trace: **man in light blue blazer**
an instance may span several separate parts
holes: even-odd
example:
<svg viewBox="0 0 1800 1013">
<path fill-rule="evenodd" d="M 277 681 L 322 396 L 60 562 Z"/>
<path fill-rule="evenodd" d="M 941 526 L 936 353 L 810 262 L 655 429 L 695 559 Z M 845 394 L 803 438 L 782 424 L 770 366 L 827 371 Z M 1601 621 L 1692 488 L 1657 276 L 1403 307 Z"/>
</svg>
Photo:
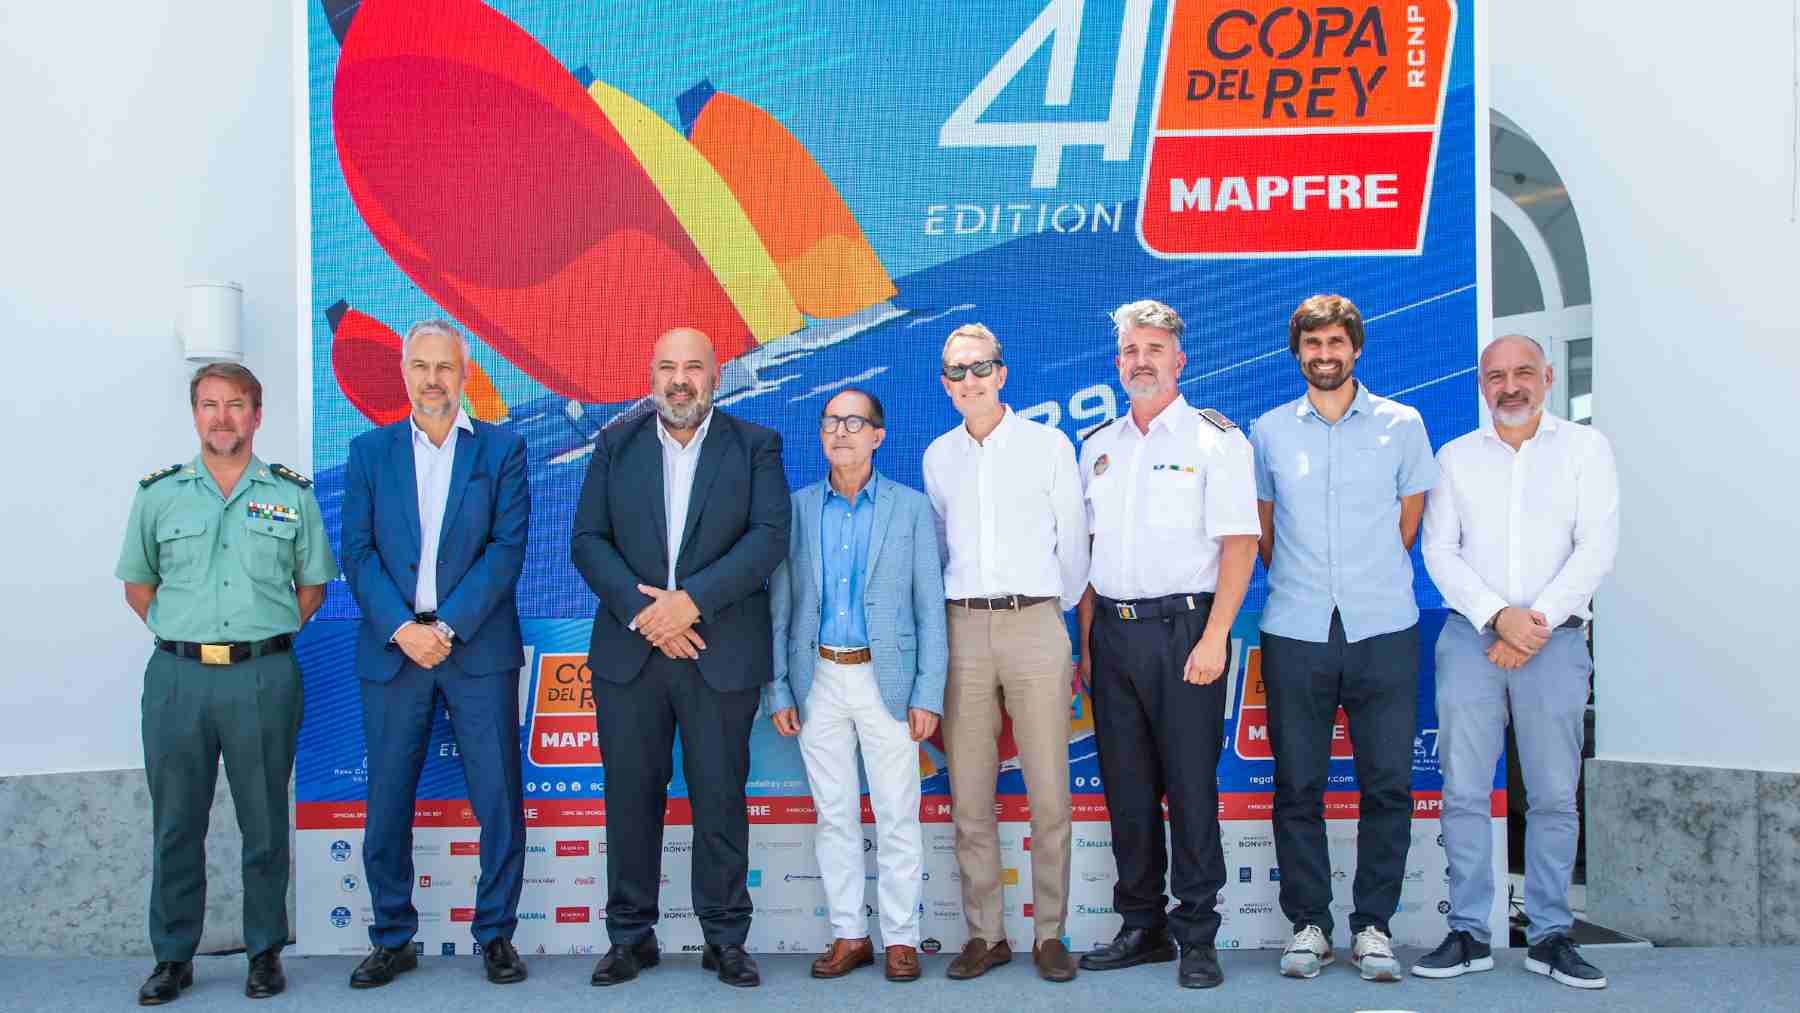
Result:
<svg viewBox="0 0 1800 1013">
<path fill-rule="evenodd" d="M 874 961 L 874 946 L 866 930 L 857 751 L 861 746 L 878 833 L 879 911 L 888 980 L 911 981 L 919 977 L 922 841 L 917 745 L 935 731 L 941 716 L 948 658 L 942 567 L 929 499 L 874 470 L 872 456 L 885 437 L 884 409 L 874 394 L 850 387 L 828 401 L 821 416 L 821 443 L 831 467 L 829 477 L 793 494 L 789 555 L 769 580 L 774 639 L 774 678 L 764 693 L 775 727 L 784 736 L 797 736 L 817 810 L 816 850 L 834 934 L 832 948 L 811 965 L 814 977 L 835 978 Z"/>
</svg>

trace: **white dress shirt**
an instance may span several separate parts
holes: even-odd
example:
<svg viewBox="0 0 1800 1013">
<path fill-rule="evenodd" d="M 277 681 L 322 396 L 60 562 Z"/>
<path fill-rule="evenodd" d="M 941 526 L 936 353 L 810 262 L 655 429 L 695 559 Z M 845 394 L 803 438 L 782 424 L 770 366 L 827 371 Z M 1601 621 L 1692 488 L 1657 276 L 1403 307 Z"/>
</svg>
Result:
<svg viewBox="0 0 1800 1013">
<path fill-rule="evenodd" d="M 702 447 L 714 414 L 710 409 L 687 445 L 683 447 L 667 430 L 660 416 L 656 419 L 656 432 L 662 447 L 663 497 L 667 522 L 667 547 L 668 565 L 666 586 L 668 590 L 676 590 L 676 566 L 690 501 L 693 483 Z"/>
<path fill-rule="evenodd" d="M 1018 417 L 1008 406 L 1000 424 L 980 443 L 962 425 L 934 440 L 925 453 L 922 470 L 946 561 L 945 590 L 948 599 L 1010 595 L 1058 598 L 1064 610 L 1076 605 L 1087 584 L 1089 549 L 1086 516 L 1072 442 L 1060 430 Z"/>
<path fill-rule="evenodd" d="M 1083 444 L 1079 472 L 1085 488 L 1088 521 L 1094 537 L 1089 581 L 1100 596 L 1123 601 L 1217 590 L 1221 538 L 1236 535 L 1260 536 L 1252 448 L 1241 430 L 1220 431 L 1178 395 L 1142 432 L 1129 414 L 1096 432 Z"/>
<path fill-rule="evenodd" d="M 1587 620 L 1591 596 L 1613 567 L 1618 541 L 1618 484 L 1614 457 L 1608 440 L 1598 431 L 1545 413 L 1535 434 L 1515 452 L 1490 425 L 1449 442 L 1439 451 L 1440 483 L 1429 493 L 1423 523 L 1422 553 L 1428 572 L 1450 606 L 1479 628 L 1487 626 L 1502 608 L 1510 606 L 1540 611 L 1553 628 L 1572 616 Z"/>
<path fill-rule="evenodd" d="M 473 426 L 466 413 L 459 407 L 453 424 L 441 446 L 434 445 L 429 437 L 410 416 L 418 511 L 420 519 L 420 555 L 413 607 L 415 612 L 434 612 L 439 604 L 436 569 L 443 524 L 460 430 L 473 435 Z"/>
</svg>

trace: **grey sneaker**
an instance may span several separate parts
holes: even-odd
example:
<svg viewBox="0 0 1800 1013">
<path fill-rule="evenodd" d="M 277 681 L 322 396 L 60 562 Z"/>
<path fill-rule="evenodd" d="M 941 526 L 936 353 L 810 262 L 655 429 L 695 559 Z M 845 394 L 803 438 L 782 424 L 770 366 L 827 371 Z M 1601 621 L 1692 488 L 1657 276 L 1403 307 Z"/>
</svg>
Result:
<svg viewBox="0 0 1800 1013">
<path fill-rule="evenodd" d="M 1468 931 L 1450 931 L 1438 947 L 1415 962 L 1411 970 L 1414 976 L 1439 979 L 1456 977 L 1465 973 L 1491 970 L 1494 966 L 1490 945 L 1479 942 Z"/>
<path fill-rule="evenodd" d="M 1317 925 L 1307 924 L 1296 931 L 1280 962 L 1280 972 L 1285 976 L 1299 978 L 1312 978 L 1317 976 L 1322 968 L 1332 963 L 1335 959 L 1329 940 Z"/>
<path fill-rule="evenodd" d="M 1351 952 L 1351 963 L 1360 969 L 1361 976 L 1365 981 L 1398 982 L 1402 978 L 1402 967 L 1394 955 L 1388 935 L 1376 926 L 1369 925 L 1355 935 Z"/>
<path fill-rule="evenodd" d="M 1562 984 L 1581 989 L 1600 989 L 1606 987 L 1607 981 L 1603 974 L 1579 955 L 1576 945 L 1561 933 L 1556 933 L 1530 946 L 1524 966 L 1530 972 L 1547 976 Z"/>
</svg>

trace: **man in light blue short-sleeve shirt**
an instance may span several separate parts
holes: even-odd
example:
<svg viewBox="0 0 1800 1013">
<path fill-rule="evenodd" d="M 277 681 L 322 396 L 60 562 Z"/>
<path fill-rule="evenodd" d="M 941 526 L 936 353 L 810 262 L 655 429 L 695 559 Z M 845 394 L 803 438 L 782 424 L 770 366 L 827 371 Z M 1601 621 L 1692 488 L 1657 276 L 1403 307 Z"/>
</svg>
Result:
<svg viewBox="0 0 1800 1013">
<path fill-rule="evenodd" d="M 1332 872 L 1323 820 L 1337 711 L 1346 712 L 1360 797 L 1357 867 L 1348 917 L 1352 960 L 1366 980 L 1398 981 L 1401 973 L 1389 940 L 1389 920 L 1398 908 L 1411 832 L 1411 771 L 1419 660 L 1418 618 L 1410 550 L 1418 534 L 1426 492 L 1437 482 L 1438 470 L 1421 416 L 1415 409 L 1371 393 L 1352 376 L 1364 344 L 1363 320 L 1353 303 L 1340 296 L 1320 295 L 1304 301 L 1290 320 L 1290 345 L 1307 385 L 1303 395 L 1264 414 L 1252 428 L 1261 529 L 1260 553 L 1269 572 L 1269 596 L 1261 622 L 1262 670 L 1275 768 L 1274 836 L 1281 877 L 1280 904 L 1295 933 L 1280 963 L 1283 975 L 1311 978 L 1332 961 Z"/>
</svg>

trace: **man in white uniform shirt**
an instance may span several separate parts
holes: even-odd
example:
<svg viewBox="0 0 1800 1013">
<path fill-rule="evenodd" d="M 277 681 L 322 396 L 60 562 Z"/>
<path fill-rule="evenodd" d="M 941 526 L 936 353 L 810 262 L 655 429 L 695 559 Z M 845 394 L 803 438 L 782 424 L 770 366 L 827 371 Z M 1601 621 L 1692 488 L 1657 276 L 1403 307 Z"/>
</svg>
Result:
<svg viewBox="0 0 1800 1013">
<path fill-rule="evenodd" d="M 1415 976 L 1445 978 L 1492 968 L 1488 921 L 1495 893 L 1491 859 L 1490 796 L 1510 710 L 1528 802 L 1524 908 L 1529 921 L 1526 969 L 1577 988 L 1604 988 L 1605 976 L 1581 957 L 1567 935 L 1573 923 L 1567 896 L 1579 832 L 1576 803 L 1591 662 L 1585 635 L 1591 597 L 1612 568 L 1618 541 L 1618 479 L 1610 444 L 1601 433 L 1543 412 L 1543 402 L 1555 378 L 1540 346 L 1530 338 L 1513 334 L 1493 341 L 1480 357 L 1480 383 L 1493 423 L 1446 444 L 1439 453 L 1441 482 L 1429 495 L 1424 518 L 1423 555 L 1428 571 L 1452 610 L 1436 645 L 1439 748 L 1444 780 L 1441 822 L 1450 875 L 1449 933 L 1439 947 L 1413 965 Z"/>
<path fill-rule="evenodd" d="M 1083 445 L 1080 467 L 1093 536 L 1090 592 L 1081 600 L 1082 672 L 1091 686 L 1098 753 L 1118 872 L 1113 904 L 1124 922 L 1114 941 L 1082 957 L 1082 969 L 1106 970 L 1172 960 L 1181 949 L 1178 983 L 1185 987 L 1210 988 L 1223 982 L 1214 943 L 1221 920 L 1213 905 L 1226 877 L 1218 817 L 1217 768 L 1222 744 L 1229 634 L 1253 572 L 1259 528 L 1251 444 L 1219 411 L 1191 408 L 1176 385 L 1186 359 L 1179 342 L 1185 325 L 1173 308 L 1145 299 L 1114 311 L 1119 377 L 1131 401 L 1131 413 L 1094 433 Z M 1165 847 L 1162 802 L 1166 795 L 1172 863 Z M 1164 891 L 1164 869 L 1177 905 L 1170 911 Z"/>
<path fill-rule="evenodd" d="M 1031 814 L 1035 964 L 1046 981 L 1071 981 L 1077 968 L 1062 941 L 1067 911 L 1071 816 L 1068 752 L 1071 646 L 1062 611 L 1076 605 L 1086 584 L 1089 555 L 1088 532 L 1072 442 L 1055 428 L 1021 418 L 998 399 L 1007 377 L 997 338 L 979 323 L 953 330 L 943 349 L 943 386 L 965 423 L 932 442 L 923 459 L 923 478 L 946 553 L 945 591 L 948 602 L 949 667 L 943 721 L 968 942 L 947 970 L 951 979 L 970 979 L 1012 959 L 1005 932 L 995 798 L 1002 705 L 1011 718 Z"/>
</svg>

